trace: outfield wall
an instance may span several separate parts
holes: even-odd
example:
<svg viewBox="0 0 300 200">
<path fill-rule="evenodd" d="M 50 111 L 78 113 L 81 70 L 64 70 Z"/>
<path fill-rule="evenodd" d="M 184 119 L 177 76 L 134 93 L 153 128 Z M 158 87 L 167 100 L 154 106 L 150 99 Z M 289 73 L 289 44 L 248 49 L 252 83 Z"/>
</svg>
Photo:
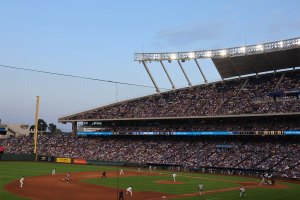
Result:
<svg viewBox="0 0 300 200">
<path fill-rule="evenodd" d="M 17 154 L 5 153 L 2 155 L 2 159 L 0 160 L 5 161 L 35 161 L 35 154 Z"/>
<path fill-rule="evenodd" d="M 125 162 L 109 161 L 89 160 L 85 159 L 73 158 L 63 157 L 59 157 L 43 155 L 38 155 L 37 158 L 38 161 L 43 162 L 52 162 L 66 164 L 75 164 L 88 165 L 86 164 L 97 165 L 116 166 L 124 166 Z M 18 154 L 4 153 L 1 160 L 0 161 L 35 161 L 36 157 L 35 154 Z M 132 164 L 132 163 L 128 165 L 126 166 L 137 166 L 137 164 Z"/>
</svg>

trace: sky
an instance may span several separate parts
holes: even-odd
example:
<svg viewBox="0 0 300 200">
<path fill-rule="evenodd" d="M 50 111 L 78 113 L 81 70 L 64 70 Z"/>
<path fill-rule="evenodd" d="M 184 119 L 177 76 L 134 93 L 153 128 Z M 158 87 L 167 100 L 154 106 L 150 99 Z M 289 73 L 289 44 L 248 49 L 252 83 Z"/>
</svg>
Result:
<svg viewBox="0 0 300 200">
<path fill-rule="evenodd" d="M 49 1 L 31 0 L 24 1 L 10 0 L 2 0 L 0 4 L 0 65 L 19 67 L 107 80 L 153 86 L 151 81 L 142 65 L 134 61 L 134 53 L 141 52 L 158 52 L 202 50 L 240 46 L 292 38 L 300 36 L 300 0 L 294 0 L 192 0 L 153 0 L 149 1 L 127 0 L 53 0 Z M 155 89 L 94 81 L 19 70 L 0 67 L 0 118 L 2 122 L 12 124 L 19 123 L 34 124 L 36 96 L 40 96 L 40 108 L 39 117 L 50 123 L 58 124 L 58 118 L 65 115 L 70 114 L 123 100 L 155 93 Z M 177 88 L 186 87 L 187 83 L 178 66 L 174 63 L 165 63 L 168 70 Z M 149 67 L 160 87 L 170 89 L 170 84 L 162 69 L 158 63 L 150 63 Z M 194 86 L 203 83 L 203 79 L 194 63 L 185 61 L 184 66 Z M 209 81 L 216 81 L 221 79 L 210 60 L 201 60 L 200 63 Z M 70 126 L 66 125 L 58 125 L 63 130 L 69 130 Z"/>
</svg>

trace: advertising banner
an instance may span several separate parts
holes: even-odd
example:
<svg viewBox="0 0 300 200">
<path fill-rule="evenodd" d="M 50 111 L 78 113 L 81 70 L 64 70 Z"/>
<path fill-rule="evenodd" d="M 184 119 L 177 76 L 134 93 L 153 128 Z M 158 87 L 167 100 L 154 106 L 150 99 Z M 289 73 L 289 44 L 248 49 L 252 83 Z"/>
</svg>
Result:
<svg viewBox="0 0 300 200">
<path fill-rule="evenodd" d="M 83 132 L 101 132 L 105 129 L 102 128 L 83 128 Z"/>
<path fill-rule="evenodd" d="M 47 162 L 53 162 L 54 161 L 54 157 L 50 156 L 38 156 L 38 160 L 40 161 Z"/>
<path fill-rule="evenodd" d="M 113 135 L 113 133 L 111 132 L 77 132 L 77 135 L 83 135 L 81 136 L 90 135 L 101 135 L 99 136 L 104 135 Z"/>
<path fill-rule="evenodd" d="M 239 134 L 238 132 L 222 131 L 205 131 L 201 132 L 132 132 L 128 134 L 131 135 L 167 135 L 184 136 L 192 136 L 209 135 L 235 135 Z"/>
<path fill-rule="evenodd" d="M 76 164 L 81 164 L 86 165 L 87 164 L 87 160 L 83 159 L 73 159 L 73 163 Z"/>
<path fill-rule="evenodd" d="M 56 162 L 59 163 L 71 163 L 71 158 L 58 158 L 60 157 L 56 158 Z"/>
<path fill-rule="evenodd" d="M 284 131 L 284 134 L 287 135 L 300 135 L 300 130 L 293 130 L 289 131 Z"/>
</svg>

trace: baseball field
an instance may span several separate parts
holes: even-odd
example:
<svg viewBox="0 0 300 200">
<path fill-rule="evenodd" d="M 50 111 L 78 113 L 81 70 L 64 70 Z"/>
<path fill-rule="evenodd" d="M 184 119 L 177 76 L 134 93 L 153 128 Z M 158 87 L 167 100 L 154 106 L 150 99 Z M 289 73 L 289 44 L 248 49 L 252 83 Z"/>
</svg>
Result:
<svg viewBox="0 0 300 200">
<path fill-rule="evenodd" d="M 155 170 L 151 172 L 147 169 L 142 169 L 141 174 L 134 168 L 123 168 L 125 173 L 122 177 L 119 174 L 120 167 L 116 167 L 84 165 L 62 164 L 36 162 L 1 162 L 0 164 L 0 200 L 7 200 L 24 199 L 63 200 L 70 199 L 74 200 L 81 199 L 87 200 L 92 199 L 110 200 L 117 199 L 118 191 L 122 190 L 126 191 L 129 186 L 133 186 L 133 197 L 126 193 L 123 199 L 146 200 L 173 199 L 182 200 L 194 200 L 198 199 L 209 200 L 232 200 L 237 199 L 260 200 L 270 199 L 271 200 L 280 200 L 287 199 L 291 200 L 298 199 L 300 195 L 300 185 L 295 183 L 281 182 L 277 181 L 275 186 L 271 186 L 264 184 L 259 186 L 260 180 L 256 178 L 205 174 L 176 172 L 176 183 L 173 180 L 171 171 L 161 171 Z M 201 182 L 204 186 L 204 194 L 200 196 L 198 192 L 198 186 Z M 246 189 L 246 196 L 241 198 L 239 196 L 241 186 Z M 64 182 L 67 172 L 71 172 L 71 178 L 70 183 Z M 25 176 L 24 188 L 20 188 L 19 178 Z M 56 168 L 56 175 L 51 177 L 51 171 Z M 101 178 L 102 172 L 106 171 L 107 178 Z"/>
</svg>

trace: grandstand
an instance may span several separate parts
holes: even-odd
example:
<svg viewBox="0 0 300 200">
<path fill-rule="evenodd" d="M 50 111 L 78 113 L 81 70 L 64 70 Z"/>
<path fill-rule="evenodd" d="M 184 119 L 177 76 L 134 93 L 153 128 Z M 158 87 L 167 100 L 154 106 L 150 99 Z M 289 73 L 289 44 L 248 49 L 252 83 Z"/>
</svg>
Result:
<svg viewBox="0 0 300 200">
<path fill-rule="evenodd" d="M 59 118 L 60 123 L 72 123 L 74 135 L 40 135 L 38 143 L 38 154 L 52 157 L 76 158 L 109 163 L 117 163 L 126 166 L 158 166 L 214 173 L 252 175 L 257 175 L 261 173 L 271 173 L 279 177 L 300 179 L 300 135 L 300 42 L 300 38 L 254 46 L 232 48 L 225 50 L 210 50 L 209 55 L 215 64 L 223 80 L 216 82 L 182 88 L 160 93 L 116 103 Z M 7 153 L 20 154 L 32 154 L 32 137 L 22 136 L 0 140 L 0 146 L 4 147 Z M 191 60 L 191 57 L 182 57 L 182 55 L 190 55 L 190 51 L 183 53 L 170 53 L 173 57 L 167 53 L 159 54 L 137 54 L 136 59 L 142 62 L 147 69 L 151 78 L 157 86 L 146 64 L 149 60 L 161 62 L 166 59 L 177 60 L 181 67 L 183 61 Z M 207 57 L 208 53 L 202 53 L 194 52 L 193 59 L 201 59 L 201 56 Z M 243 50 L 233 54 L 234 49 Z M 257 53 L 252 49 L 257 46 Z M 270 44 L 274 44 L 272 50 Z M 217 55 L 221 51 L 223 55 Z"/>
<path fill-rule="evenodd" d="M 152 164 L 178 166 L 184 169 L 224 173 L 253 174 L 264 172 L 271 172 L 279 176 L 299 179 L 300 175 L 299 149 L 300 119 L 300 38 L 243 47 L 194 52 L 162 53 L 144 53 L 135 55 L 135 60 L 141 62 L 146 69 L 158 93 L 152 95 L 120 102 L 59 118 L 60 123 L 73 123 L 74 133 L 80 136 L 113 135 L 117 136 L 90 138 L 85 138 L 82 140 L 92 140 L 81 145 L 86 145 L 92 159 L 112 161 L 120 161 L 127 163 Z M 174 90 L 161 93 L 147 65 L 152 62 L 160 62 Z M 163 64 L 166 59 L 169 63 L 177 61 L 189 83 L 189 87 L 176 89 L 174 83 Z M 208 83 L 197 59 L 207 58 L 211 58 L 221 76 L 222 80 L 218 82 Z M 193 86 L 183 68 L 183 62 L 194 60 L 206 83 Z M 144 135 L 155 135 L 150 138 Z M 77 131 L 77 123 L 81 123 Z M 129 139 L 127 135 L 132 135 Z"/>
<path fill-rule="evenodd" d="M 122 133 L 141 131 L 157 132 L 190 131 L 282 131 L 299 130 L 300 103 L 299 99 L 300 83 L 300 38 L 296 38 L 287 40 L 234 48 L 192 52 L 164 53 L 144 53 L 135 55 L 136 61 L 142 62 L 155 86 L 159 89 L 145 62 L 160 62 L 165 70 L 162 61 L 166 60 L 170 62 L 177 61 L 182 69 L 182 62 L 195 60 L 205 80 L 205 75 L 203 74 L 197 59 L 211 58 L 222 78 L 222 81 L 200 85 L 184 88 L 121 102 L 59 118 L 59 122 L 65 123 L 72 122 L 76 133 L 77 122 L 82 122 L 87 128 L 91 126 Z M 174 82 L 170 79 L 172 86 Z"/>
</svg>

